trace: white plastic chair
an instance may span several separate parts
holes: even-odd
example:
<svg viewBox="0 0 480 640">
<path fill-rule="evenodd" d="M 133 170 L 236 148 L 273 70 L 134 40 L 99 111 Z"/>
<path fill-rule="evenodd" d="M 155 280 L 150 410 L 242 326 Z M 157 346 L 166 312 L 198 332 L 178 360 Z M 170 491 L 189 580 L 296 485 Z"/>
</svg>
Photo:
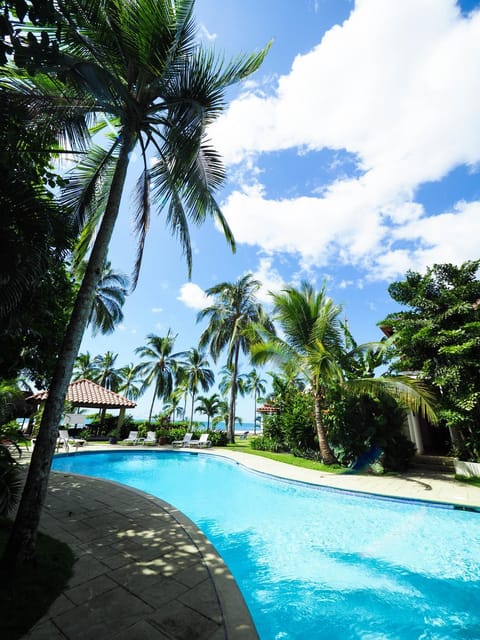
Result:
<svg viewBox="0 0 480 640">
<path fill-rule="evenodd" d="M 124 441 L 123 439 L 123 443 L 132 443 L 132 445 L 136 445 L 139 441 L 138 436 L 138 431 L 130 431 L 128 436 Z"/>
<path fill-rule="evenodd" d="M 189 446 L 193 436 L 193 433 L 186 433 L 183 439 L 183 440 L 172 441 L 172 446 L 187 447 Z"/>
<path fill-rule="evenodd" d="M 157 444 L 156 432 L 152 431 L 148 431 L 147 434 L 148 435 L 144 438 L 137 438 L 137 442 L 140 444 Z"/>
<path fill-rule="evenodd" d="M 190 446 L 206 447 L 210 447 L 211 446 L 211 442 L 209 440 L 209 434 L 207 433 L 203 433 L 202 435 L 201 433 L 199 440 L 191 440 L 190 442 Z"/>
</svg>

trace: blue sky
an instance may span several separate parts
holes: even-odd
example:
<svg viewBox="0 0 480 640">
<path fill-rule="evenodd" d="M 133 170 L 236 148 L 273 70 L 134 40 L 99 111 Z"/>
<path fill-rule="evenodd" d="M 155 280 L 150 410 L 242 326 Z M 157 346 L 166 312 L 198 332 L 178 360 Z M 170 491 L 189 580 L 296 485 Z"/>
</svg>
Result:
<svg viewBox="0 0 480 640">
<path fill-rule="evenodd" d="M 268 307 L 268 292 L 307 279 L 320 287 L 326 277 L 330 296 L 343 307 L 353 335 L 359 343 L 381 338 L 377 323 L 397 307 L 387 293 L 389 283 L 402 279 L 408 269 L 420 271 L 435 263 L 458 263 L 479 258 L 480 206 L 480 0 L 221 0 L 197 0 L 195 11 L 201 40 L 229 58 L 274 42 L 264 64 L 256 74 L 229 93 L 226 111 L 209 132 L 227 167 L 229 177 L 218 199 L 238 242 L 234 256 L 212 222 L 192 231 L 194 261 L 191 281 L 178 244 L 170 238 L 160 216 L 153 219 L 137 290 L 126 300 L 124 323 L 110 336 L 92 336 L 88 329 L 80 350 L 95 356 L 108 350 L 118 353 L 117 365 L 139 362 L 134 349 L 143 344 L 147 334 L 165 335 L 170 327 L 177 335 L 176 349 L 185 350 L 197 345 L 203 326 L 196 323 L 197 312 L 205 305 L 205 289 L 222 281 L 233 281 L 250 271 L 264 284 L 259 297 Z M 133 163 L 109 257 L 114 267 L 130 274 L 135 255 L 130 196 L 136 175 Z M 238 412 L 245 422 L 252 422 L 253 399 L 239 399 Z M 152 390 L 140 400 L 133 416 L 147 416 Z M 245 360 L 242 371 L 251 369 Z"/>
</svg>

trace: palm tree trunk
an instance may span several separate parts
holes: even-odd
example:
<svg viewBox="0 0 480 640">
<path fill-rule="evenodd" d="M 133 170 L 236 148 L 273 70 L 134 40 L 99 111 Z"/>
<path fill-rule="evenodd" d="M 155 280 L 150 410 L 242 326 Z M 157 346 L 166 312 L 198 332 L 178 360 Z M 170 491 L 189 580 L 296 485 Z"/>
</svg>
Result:
<svg viewBox="0 0 480 640">
<path fill-rule="evenodd" d="M 122 143 L 105 211 L 73 309 L 58 357 L 36 442 L 32 455 L 27 478 L 18 511 L 2 561 L 3 565 L 12 573 L 18 565 L 34 558 L 40 517 L 47 493 L 48 481 L 58 433 L 58 428 L 68 387 L 76 358 L 92 307 L 96 286 L 101 276 L 103 265 L 107 256 L 109 244 L 118 214 L 129 161 L 128 156 L 133 140 L 129 132 L 124 130 Z"/>
<path fill-rule="evenodd" d="M 319 444 L 319 448 L 323 463 L 327 465 L 336 464 L 338 462 L 329 445 L 325 428 L 322 419 L 322 402 L 319 394 L 315 394 L 314 398 L 315 414 L 315 421 Z"/>
<path fill-rule="evenodd" d="M 191 394 L 192 399 L 192 403 L 190 421 L 190 432 L 192 429 L 193 420 L 194 410 L 194 405 L 195 393 L 193 390 Z"/>
<path fill-rule="evenodd" d="M 257 391 L 255 387 L 254 392 L 254 422 L 253 420 L 254 428 L 254 435 L 256 435 L 256 415 L 257 397 Z"/>
<path fill-rule="evenodd" d="M 237 386 L 238 364 L 240 345 L 239 342 L 235 347 L 235 352 L 233 362 L 232 379 L 228 418 L 227 441 L 230 443 L 234 443 L 235 439 L 235 412 L 236 404 Z"/>
<path fill-rule="evenodd" d="M 151 405 L 150 408 L 148 420 L 148 423 L 150 426 L 151 422 L 152 416 L 155 400 L 157 396 L 158 384 L 157 382 L 154 389 L 154 392 Z"/>
</svg>

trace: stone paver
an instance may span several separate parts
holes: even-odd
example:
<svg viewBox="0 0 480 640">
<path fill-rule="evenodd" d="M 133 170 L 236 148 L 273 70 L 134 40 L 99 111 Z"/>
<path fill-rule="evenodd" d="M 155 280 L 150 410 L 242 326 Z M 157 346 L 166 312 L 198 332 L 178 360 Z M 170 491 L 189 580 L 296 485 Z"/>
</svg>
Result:
<svg viewBox="0 0 480 640">
<path fill-rule="evenodd" d="M 241 594 L 230 572 L 211 544 L 187 517 L 172 506 L 153 497 L 111 482 L 63 473 L 51 473 L 47 500 L 42 516 L 41 529 L 70 545 L 77 559 L 69 585 L 44 616 L 24 638 L 30 640 L 256 640 L 258 636 Z M 423 473 L 383 477 L 349 474 L 331 474 L 294 467 L 263 458 L 225 449 L 211 449 L 198 454 L 223 456 L 257 471 L 289 479 L 352 491 L 454 504 L 480 508 L 480 489 L 454 480 L 453 476 Z"/>
</svg>

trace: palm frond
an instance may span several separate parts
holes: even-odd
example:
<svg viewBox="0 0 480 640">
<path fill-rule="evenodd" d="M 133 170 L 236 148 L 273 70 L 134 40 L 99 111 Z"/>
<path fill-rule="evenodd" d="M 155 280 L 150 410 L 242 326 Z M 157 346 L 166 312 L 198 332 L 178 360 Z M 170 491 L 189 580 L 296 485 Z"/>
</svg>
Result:
<svg viewBox="0 0 480 640">
<path fill-rule="evenodd" d="M 357 393 L 368 393 L 374 395 L 381 393 L 387 393 L 396 399 L 403 405 L 414 412 L 424 415 L 427 420 L 434 424 L 438 423 L 439 419 L 435 410 L 435 396 L 422 382 L 405 376 L 400 376 L 388 377 L 384 377 L 357 379 L 348 381 L 348 388 Z"/>
</svg>

